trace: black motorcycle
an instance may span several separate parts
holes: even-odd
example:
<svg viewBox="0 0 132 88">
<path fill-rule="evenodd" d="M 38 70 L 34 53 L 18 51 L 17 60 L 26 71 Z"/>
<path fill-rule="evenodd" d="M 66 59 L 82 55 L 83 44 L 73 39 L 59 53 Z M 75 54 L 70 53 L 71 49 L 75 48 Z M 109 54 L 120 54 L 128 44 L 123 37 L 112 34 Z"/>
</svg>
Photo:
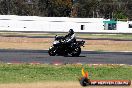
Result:
<svg viewBox="0 0 132 88">
<path fill-rule="evenodd" d="M 79 41 L 73 42 L 69 44 L 66 43 L 66 40 L 64 36 L 57 36 L 56 34 L 55 39 L 52 46 L 50 47 L 48 52 L 50 56 L 60 55 L 63 56 L 67 56 L 69 54 L 72 56 L 79 56 L 81 52 L 81 46 L 83 46 L 85 42 L 86 41 L 81 40 L 83 41 Z"/>
</svg>

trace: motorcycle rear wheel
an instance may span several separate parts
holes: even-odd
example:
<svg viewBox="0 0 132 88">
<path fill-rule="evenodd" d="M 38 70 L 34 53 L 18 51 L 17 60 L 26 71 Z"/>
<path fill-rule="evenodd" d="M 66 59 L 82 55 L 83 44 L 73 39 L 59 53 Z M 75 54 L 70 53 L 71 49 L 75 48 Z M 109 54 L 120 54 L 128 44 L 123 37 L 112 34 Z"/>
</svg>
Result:
<svg viewBox="0 0 132 88">
<path fill-rule="evenodd" d="M 72 52 L 71 55 L 74 57 L 79 56 L 81 52 L 81 48 L 80 47 L 76 47 Z"/>
</svg>

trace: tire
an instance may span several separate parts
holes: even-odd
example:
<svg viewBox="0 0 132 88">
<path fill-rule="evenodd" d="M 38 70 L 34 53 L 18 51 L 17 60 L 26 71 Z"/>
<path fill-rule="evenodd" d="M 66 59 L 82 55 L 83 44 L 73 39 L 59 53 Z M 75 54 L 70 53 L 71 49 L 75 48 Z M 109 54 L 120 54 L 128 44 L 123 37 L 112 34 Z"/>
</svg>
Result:
<svg viewBox="0 0 132 88">
<path fill-rule="evenodd" d="M 72 52 L 71 55 L 74 57 L 79 56 L 81 52 L 81 48 L 80 47 L 76 47 Z"/>
<path fill-rule="evenodd" d="M 50 47 L 49 51 L 48 52 L 49 55 L 51 56 L 55 56 L 56 54 L 56 48 L 54 47 Z"/>
<path fill-rule="evenodd" d="M 82 77 L 80 81 L 81 86 L 85 87 L 86 86 L 90 85 L 89 80 L 87 79 L 88 78 Z"/>
</svg>

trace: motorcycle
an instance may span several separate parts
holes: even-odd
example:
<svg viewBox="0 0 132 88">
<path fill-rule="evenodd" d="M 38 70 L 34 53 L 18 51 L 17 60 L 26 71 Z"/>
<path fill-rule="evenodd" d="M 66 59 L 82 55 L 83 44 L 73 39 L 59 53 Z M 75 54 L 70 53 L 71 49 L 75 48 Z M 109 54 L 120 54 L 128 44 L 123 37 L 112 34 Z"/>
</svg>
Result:
<svg viewBox="0 0 132 88">
<path fill-rule="evenodd" d="M 81 51 L 81 46 L 84 46 L 85 41 L 81 40 L 83 41 L 77 41 L 70 44 L 68 44 L 67 45 L 66 40 L 64 36 L 58 36 L 56 35 L 52 46 L 49 48 L 48 52 L 50 56 L 54 56 L 58 55 L 63 56 L 67 56 L 69 53 L 70 55 L 75 57 L 80 55 Z"/>
</svg>

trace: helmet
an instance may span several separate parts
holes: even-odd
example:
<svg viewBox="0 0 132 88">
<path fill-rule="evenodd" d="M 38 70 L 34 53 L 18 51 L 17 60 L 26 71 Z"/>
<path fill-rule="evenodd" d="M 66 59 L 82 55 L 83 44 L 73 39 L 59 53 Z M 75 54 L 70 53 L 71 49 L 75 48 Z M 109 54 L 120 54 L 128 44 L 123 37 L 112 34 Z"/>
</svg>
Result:
<svg viewBox="0 0 132 88">
<path fill-rule="evenodd" d="M 74 34 L 74 33 L 73 29 L 70 29 L 69 32 L 69 34 Z"/>
</svg>

